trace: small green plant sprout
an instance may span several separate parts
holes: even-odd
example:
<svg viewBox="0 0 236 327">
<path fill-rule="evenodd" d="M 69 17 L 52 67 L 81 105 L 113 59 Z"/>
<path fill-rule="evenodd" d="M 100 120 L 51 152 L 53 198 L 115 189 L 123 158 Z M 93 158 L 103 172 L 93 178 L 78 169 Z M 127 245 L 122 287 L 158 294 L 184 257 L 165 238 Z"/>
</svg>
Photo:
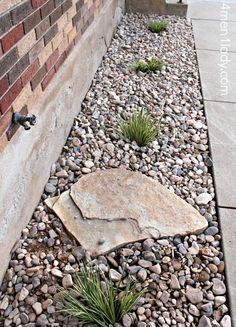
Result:
<svg viewBox="0 0 236 327">
<path fill-rule="evenodd" d="M 142 60 L 138 60 L 133 63 L 132 67 L 134 71 L 139 72 L 137 71 L 146 72 L 155 72 L 162 69 L 162 68 L 164 64 L 160 59 L 153 57 L 150 59 L 146 61 L 148 62 L 146 62 Z"/>
<path fill-rule="evenodd" d="M 100 272 L 96 269 L 94 270 L 83 265 L 79 273 L 75 274 L 74 283 L 73 287 L 70 289 L 60 289 L 60 293 L 57 294 L 57 306 L 60 312 L 68 316 L 77 318 L 81 322 L 85 324 L 98 324 L 99 326 L 106 327 L 110 324 L 113 325 L 121 321 L 124 315 L 132 311 L 147 289 L 143 289 L 140 291 L 136 291 L 134 283 L 128 281 L 124 289 L 120 287 L 122 281 L 118 282 L 118 286 L 114 285 L 112 281 L 105 278 L 105 285 L 101 283 Z"/>
<path fill-rule="evenodd" d="M 167 30 L 168 24 L 166 21 L 162 20 L 154 20 L 150 22 L 148 28 L 151 32 L 155 33 L 159 33 L 163 31 Z"/>
<path fill-rule="evenodd" d="M 120 134 L 122 137 L 131 141 L 135 141 L 140 147 L 149 145 L 151 142 L 155 140 L 158 134 L 159 130 L 159 125 L 155 123 L 148 113 L 147 114 L 143 108 L 142 108 L 140 112 L 134 113 L 129 120 L 121 120 L 120 125 Z"/>
</svg>

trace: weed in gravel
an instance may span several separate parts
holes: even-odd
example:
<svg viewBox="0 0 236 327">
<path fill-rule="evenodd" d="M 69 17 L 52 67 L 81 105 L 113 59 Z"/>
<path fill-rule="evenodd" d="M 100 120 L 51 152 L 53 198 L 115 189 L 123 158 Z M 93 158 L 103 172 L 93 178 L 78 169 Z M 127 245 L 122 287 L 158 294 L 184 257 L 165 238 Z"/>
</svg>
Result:
<svg viewBox="0 0 236 327">
<path fill-rule="evenodd" d="M 143 110 L 145 109 L 141 109 L 141 111 L 137 113 L 134 113 L 129 120 L 122 120 L 120 123 L 120 134 L 123 138 L 128 139 L 131 141 L 136 141 L 136 143 L 140 146 L 146 146 L 150 143 L 155 140 L 158 134 L 159 129 L 159 125 L 157 125 L 149 115 Z"/>
<path fill-rule="evenodd" d="M 166 30 L 168 26 L 168 23 L 166 21 L 162 20 L 154 20 L 150 22 L 148 28 L 151 32 L 155 33 L 159 33 Z"/>
<path fill-rule="evenodd" d="M 59 311 L 71 317 L 75 317 L 80 321 L 87 324 L 95 323 L 100 326 L 105 327 L 110 324 L 114 325 L 116 322 L 120 322 L 123 316 L 131 311 L 146 291 L 146 289 L 139 291 L 135 290 L 135 285 L 129 280 L 124 289 L 120 288 L 121 280 L 118 284 L 118 286 L 114 285 L 111 280 L 105 279 L 105 288 L 101 283 L 100 274 L 98 270 L 93 270 L 84 266 L 82 266 L 80 273 L 75 274 L 74 283 L 73 287 L 68 290 L 61 288 L 58 294 L 58 300 L 57 307 L 60 307 Z"/>
<path fill-rule="evenodd" d="M 146 62 L 145 62 L 142 60 L 138 60 L 133 63 L 132 68 L 133 70 L 137 72 L 137 71 L 148 72 L 155 72 L 162 69 L 164 63 L 159 59 L 154 57 L 152 58 Z"/>
</svg>

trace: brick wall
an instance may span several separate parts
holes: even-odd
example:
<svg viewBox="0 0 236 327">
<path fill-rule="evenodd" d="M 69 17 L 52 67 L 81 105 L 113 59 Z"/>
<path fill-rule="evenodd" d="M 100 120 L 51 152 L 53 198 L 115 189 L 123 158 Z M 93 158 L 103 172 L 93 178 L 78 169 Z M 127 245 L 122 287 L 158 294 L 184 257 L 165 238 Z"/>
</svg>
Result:
<svg viewBox="0 0 236 327">
<path fill-rule="evenodd" d="M 81 36 L 99 13 L 106 0 L 0 0 L 0 139 L 5 133 L 9 140 L 13 135 L 13 133 L 8 134 L 7 131 L 10 126 L 13 112 L 21 111 L 23 107 L 26 112 L 30 112 L 34 104 L 47 87 L 63 63 L 69 55 L 75 44 L 79 41 Z"/>
</svg>

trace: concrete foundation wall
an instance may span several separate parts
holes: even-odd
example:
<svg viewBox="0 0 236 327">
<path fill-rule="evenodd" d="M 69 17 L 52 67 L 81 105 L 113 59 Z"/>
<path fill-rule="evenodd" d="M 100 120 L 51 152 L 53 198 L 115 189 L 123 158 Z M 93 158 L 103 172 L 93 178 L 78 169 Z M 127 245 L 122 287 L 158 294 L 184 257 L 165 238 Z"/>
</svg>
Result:
<svg viewBox="0 0 236 327">
<path fill-rule="evenodd" d="M 182 3 L 178 3 L 178 1 L 176 0 L 144 0 L 146 1 L 138 0 L 126 0 L 126 12 L 129 13 L 156 14 L 154 15 L 174 15 L 178 16 L 185 17 L 187 12 L 187 7 L 186 0 Z"/>
<path fill-rule="evenodd" d="M 165 13 L 165 0 L 144 0 L 146 1 L 140 0 L 126 0 L 126 12 L 130 13 L 134 13 L 137 12 L 145 14 L 151 14 L 164 15 Z"/>
<path fill-rule="evenodd" d="M 8 264 L 11 250 L 20 235 L 21 230 L 25 227 L 31 217 L 33 210 L 37 206 L 45 184 L 48 179 L 51 165 L 56 161 L 70 131 L 74 118 L 79 112 L 81 103 L 89 88 L 93 77 L 111 40 L 115 28 L 121 19 L 124 8 L 124 0 L 107 0 L 100 14 L 88 28 L 79 41 L 66 61 L 49 86 L 37 101 L 32 112 L 38 117 L 36 126 L 29 131 L 25 131 L 21 127 L 9 143 L 5 138 L 0 144 L 0 255 L 1 259 L 0 274 L 0 284 Z"/>
</svg>

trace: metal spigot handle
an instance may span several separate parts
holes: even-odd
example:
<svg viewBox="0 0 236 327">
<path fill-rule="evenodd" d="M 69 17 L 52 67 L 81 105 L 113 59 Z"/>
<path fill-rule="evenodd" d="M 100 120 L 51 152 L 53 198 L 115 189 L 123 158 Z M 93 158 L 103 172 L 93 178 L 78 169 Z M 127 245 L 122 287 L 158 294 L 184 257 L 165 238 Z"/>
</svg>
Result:
<svg viewBox="0 0 236 327">
<path fill-rule="evenodd" d="M 31 126 L 32 124 L 32 126 L 36 124 L 36 116 L 33 114 L 29 116 L 29 122 Z"/>
<path fill-rule="evenodd" d="M 21 113 L 17 112 L 13 114 L 13 118 L 12 119 L 13 123 L 22 125 L 23 126 L 25 130 L 29 130 L 31 128 L 30 125 L 32 126 L 36 124 L 36 116 L 33 114 L 32 114 L 28 116 L 22 115 Z"/>
</svg>

